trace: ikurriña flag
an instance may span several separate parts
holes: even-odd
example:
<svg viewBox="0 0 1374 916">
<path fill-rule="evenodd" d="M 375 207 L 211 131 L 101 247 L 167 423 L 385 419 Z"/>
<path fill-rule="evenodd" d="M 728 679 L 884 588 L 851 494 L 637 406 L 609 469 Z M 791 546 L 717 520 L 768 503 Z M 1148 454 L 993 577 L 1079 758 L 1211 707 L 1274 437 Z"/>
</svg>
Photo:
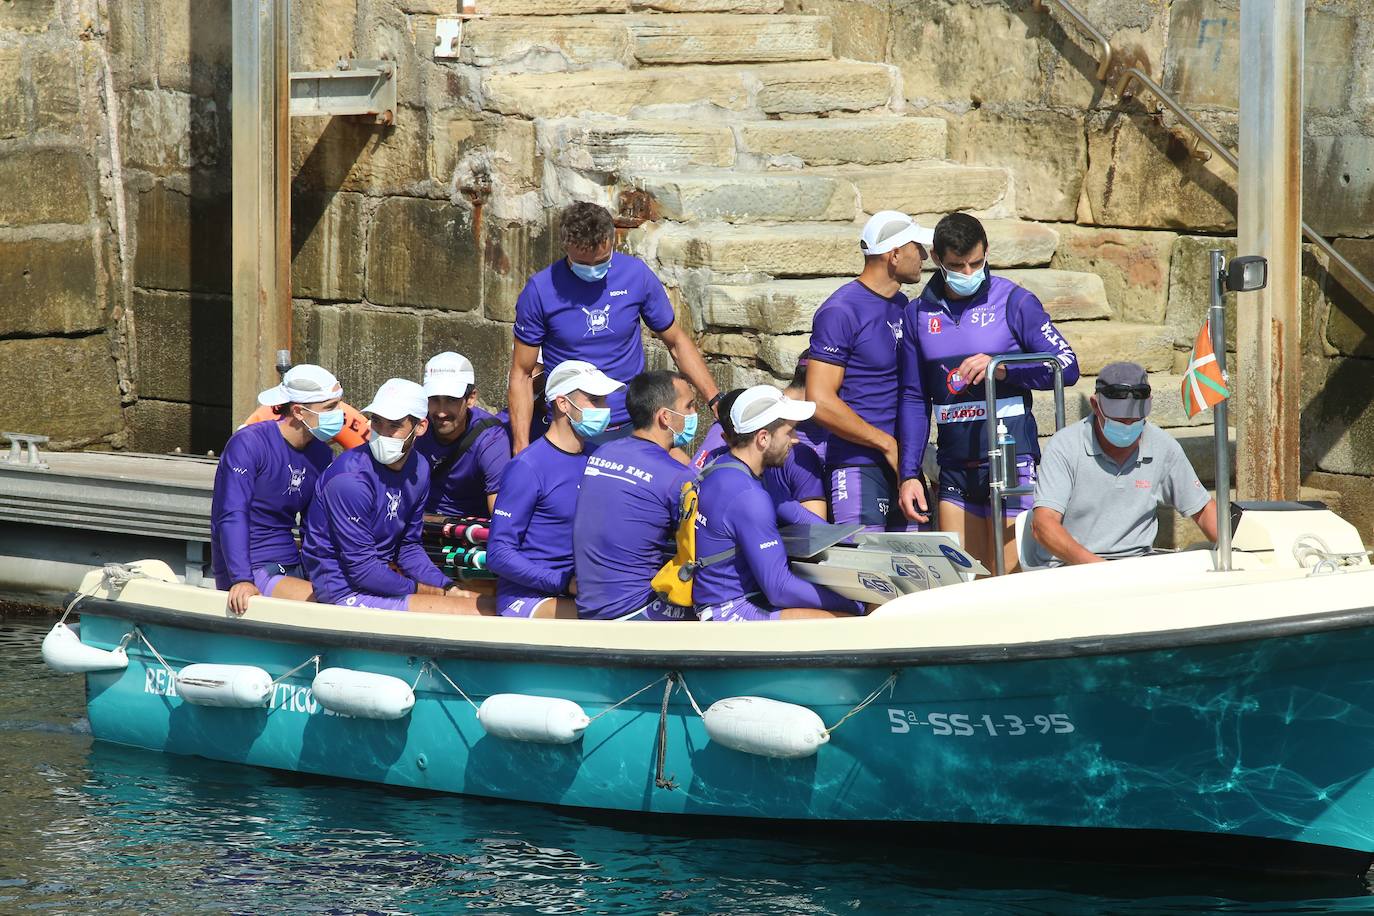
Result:
<svg viewBox="0 0 1374 916">
<path fill-rule="evenodd" d="M 1190 361 L 1182 382 L 1182 402 L 1189 419 L 1203 410 L 1214 406 L 1229 397 L 1229 392 L 1216 358 L 1211 339 L 1210 321 L 1205 319 L 1190 355 Z"/>
</svg>

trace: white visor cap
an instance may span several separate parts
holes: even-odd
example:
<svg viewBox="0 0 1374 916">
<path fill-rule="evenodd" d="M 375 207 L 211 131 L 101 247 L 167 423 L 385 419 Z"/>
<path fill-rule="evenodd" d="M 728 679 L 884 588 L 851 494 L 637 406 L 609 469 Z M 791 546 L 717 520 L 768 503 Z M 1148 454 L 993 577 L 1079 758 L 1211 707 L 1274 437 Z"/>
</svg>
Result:
<svg viewBox="0 0 1374 916">
<path fill-rule="evenodd" d="M 737 434 L 748 434 L 761 429 L 780 419 L 798 422 L 808 419 L 814 415 L 817 406 L 813 402 L 788 398 L 776 387 L 769 385 L 759 385 L 747 389 L 737 397 L 730 412 L 731 424 Z"/>
<path fill-rule="evenodd" d="M 407 379 L 393 378 L 383 383 L 377 391 L 370 404 L 363 408 L 363 413 L 377 415 L 392 421 L 398 421 L 407 416 L 422 419 L 426 418 L 428 413 L 428 400 L 421 385 Z"/>
<path fill-rule="evenodd" d="M 885 254 L 911 242 L 916 242 L 928 247 L 933 244 L 933 230 L 923 227 L 909 216 L 901 212 L 888 210 L 878 212 L 867 221 L 861 234 L 860 245 L 861 249 L 866 256 Z"/>
<path fill-rule="evenodd" d="M 463 398 L 471 387 L 475 385 L 475 371 L 470 360 L 458 353 L 447 351 L 432 357 L 425 366 L 423 377 L 423 387 L 426 397 L 446 396 L 456 398 Z"/>
<path fill-rule="evenodd" d="M 303 364 L 292 367 L 284 374 L 281 384 L 260 393 L 257 400 L 263 406 L 277 406 L 289 403 L 309 404 L 326 402 L 342 396 L 342 388 L 335 376 L 327 370 L 317 365 Z"/>
<path fill-rule="evenodd" d="M 591 396 L 605 396 L 624 386 L 621 383 L 607 376 L 590 363 L 582 360 L 565 360 L 548 373 L 545 392 L 546 401 L 552 402 L 556 397 L 565 396 L 579 390 Z"/>
</svg>

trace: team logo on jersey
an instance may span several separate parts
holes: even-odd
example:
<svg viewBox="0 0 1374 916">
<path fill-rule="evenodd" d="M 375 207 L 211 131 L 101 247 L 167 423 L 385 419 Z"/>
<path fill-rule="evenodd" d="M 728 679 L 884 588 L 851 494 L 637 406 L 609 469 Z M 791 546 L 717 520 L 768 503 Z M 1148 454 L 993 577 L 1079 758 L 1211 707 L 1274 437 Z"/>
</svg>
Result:
<svg viewBox="0 0 1374 916">
<path fill-rule="evenodd" d="M 387 509 L 386 520 L 397 520 L 401 498 L 401 494 L 399 490 L 395 491 L 389 489 L 386 491 Z"/>
<path fill-rule="evenodd" d="M 942 330 L 942 324 L 939 316 L 930 316 L 928 320 L 928 333 L 934 335 L 940 334 Z"/>
<path fill-rule="evenodd" d="M 967 387 L 968 383 L 959 372 L 957 366 L 947 373 L 946 381 L 947 385 L 947 389 L 950 394 L 957 394 L 963 391 Z"/>
<path fill-rule="evenodd" d="M 290 480 L 288 488 L 283 495 L 299 495 L 305 479 L 307 471 L 306 465 L 298 468 L 288 464 L 288 469 L 290 472 Z"/>
<path fill-rule="evenodd" d="M 583 306 L 582 310 L 586 316 L 587 328 L 585 336 L 589 335 L 593 336 L 599 332 L 609 330 L 610 326 L 609 320 L 611 307 L 610 302 L 603 307 L 589 309 Z"/>
<path fill-rule="evenodd" d="M 903 335 L 903 319 L 899 317 L 896 322 L 887 322 L 888 326 L 892 333 L 894 341 L 894 346 L 898 345 L 902 339 Z"/>
</svg>

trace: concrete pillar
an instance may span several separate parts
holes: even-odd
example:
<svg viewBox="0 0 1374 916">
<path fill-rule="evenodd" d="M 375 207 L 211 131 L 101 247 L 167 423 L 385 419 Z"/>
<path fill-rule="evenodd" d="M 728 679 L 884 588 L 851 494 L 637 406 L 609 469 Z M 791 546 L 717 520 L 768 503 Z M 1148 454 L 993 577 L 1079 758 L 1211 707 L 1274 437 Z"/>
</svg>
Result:
<svg viewBox="0 0 1374 916">
<path fill-rule="evenodd" d="M 1237 416 L 1238 422 L 1237 491 L 1242 498 L 1296 499 L 1299 487 L 1300 325 L 1304 0 L 1246 0 L 1241 5 L 1240 128 L 1238 211 L 1238 250 L 1241 255 L 1263 255 L 1269 259 L 1269 285 L 1263 292 L 1241 294 L 1237 309 Z"/>
<path fill-rule="evenodd" d="M 276 384 L 275 356 L 278 349 L 290 349 L 290 300 L 289 13 L 289 0 L 234 0 L 232 35 L 232 216 L 233 310 L 232 333 L 232 420 L 235 425 L 255 409 L 257 392 Z"/>
</svg>

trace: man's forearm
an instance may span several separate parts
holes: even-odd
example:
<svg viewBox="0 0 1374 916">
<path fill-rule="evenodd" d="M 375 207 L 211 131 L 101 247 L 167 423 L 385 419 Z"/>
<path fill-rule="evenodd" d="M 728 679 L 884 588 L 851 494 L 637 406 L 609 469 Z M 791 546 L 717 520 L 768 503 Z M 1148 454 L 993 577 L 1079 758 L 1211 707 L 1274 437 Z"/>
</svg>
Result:
<svg viewBox="0 0 1374 916">
<path fill-rule="evenodd" d="M 1035 539 L 1051 554 L 1070 565 L 1099 562 L 1102 558 L 1089 551 L 1077 542 L 1058 519 L 1043 516 L 1037 508 L 1032 519 L 1032 529 Z"/>
<path fill-rule="evenodd" d="M 521 373 L 516 369 L 512 369 L 508 385 L 508 406 L 510 420 L 513 454 L 520 452 L 529 445 L 529 432 L 533 410 L 533 381 L 527 373 Z"/>
<path fill-rule="evenodd" d="M 885 452 L 896 446 L 894 437 L 873 426 L 861 418 L 840 398 L 833 396 L 824 396 L 814 399 L 817 406 L 815 417 L 817 422 L 831 432 L 849 441 Z"/>
<path fill-rule="evenodd" d="M 679 371 L 696 390 L 702 399 L 708 401 L 718 393 L 718 388 L 714 379 L 710 374 L 704 360 L 695 344 L 684 331 L 668 349 Z"/>
</svg>

